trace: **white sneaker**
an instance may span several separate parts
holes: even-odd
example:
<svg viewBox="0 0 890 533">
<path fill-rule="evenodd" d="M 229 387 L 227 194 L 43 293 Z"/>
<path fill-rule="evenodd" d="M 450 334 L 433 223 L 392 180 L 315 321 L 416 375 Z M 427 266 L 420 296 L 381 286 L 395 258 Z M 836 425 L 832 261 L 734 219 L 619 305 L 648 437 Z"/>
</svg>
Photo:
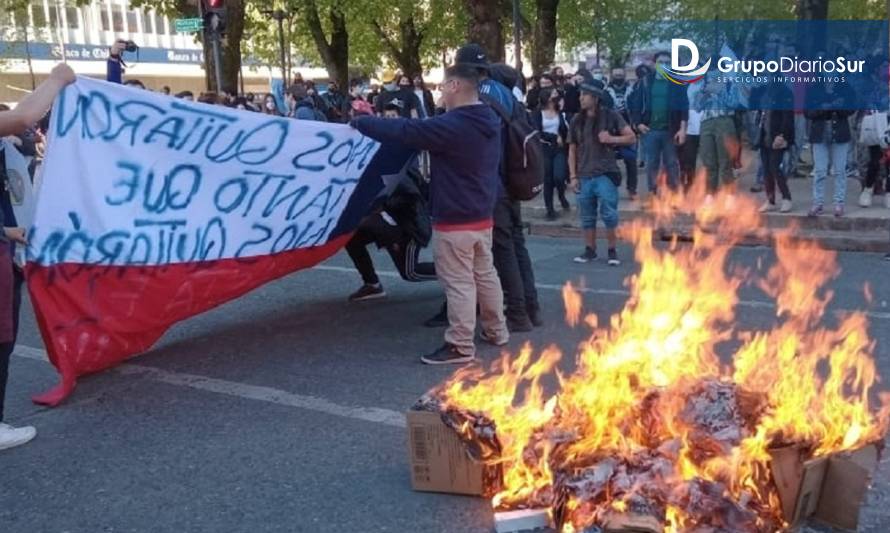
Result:
<svg viewBox="0 0 890 533">
<path fill-rule="evenodd" d="M 10 449 L 27 443 L 35 438 L 37 432 L 35 428 L 30 426 L 15 428 L 7 424 L 0 423 L 0 450 Z"/>
<path fill-rule="evenodd" d="M 859 197 L 859 206 L 865 208 L 871 207 L 873 198 L 873 192 L 871 188 L 866 188 L 862 190 L 862 191 Z"/>
<path fill-rule="evenodd" d="M 759 209 L 759 212 L 764 213 L 768 212 L 775 211 L 777 206 L 773 203 L 767 201 L 763 203 Z"/>
<path fill-rule="evenodd" d="M 784 198 L 781 202 L 780 210 L 778 210 L 782 213 L 788 213 L 792 211 L 793 210 L 793 206 L 791 200 L 785 199 Z"/>
</svg>

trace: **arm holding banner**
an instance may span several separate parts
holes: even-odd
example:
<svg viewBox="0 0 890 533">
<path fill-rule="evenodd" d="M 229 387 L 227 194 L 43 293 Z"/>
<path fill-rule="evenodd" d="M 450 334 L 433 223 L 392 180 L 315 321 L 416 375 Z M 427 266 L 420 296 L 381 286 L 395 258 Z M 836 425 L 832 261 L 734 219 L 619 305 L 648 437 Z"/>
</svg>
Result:
<svg viewBox="0 0 890 533">
<path fill-rule="evenodd" d="M 0 114 L 0 136 L 18 134 L 39 121 L 51 107 L 54 100 L 60 91 L 75 80 L 75 74 L 67 64 L 59 64 L 53 70 L 48 79 L 39 85 L 32 93 L 27 96 L 11 111 Z"/>
<path fill-rule="evenodd" d="M 400 143 L 407 147 L 420 150 L 439 151 L 447 151 L 453 144 L 453 139 L 460 134 L 457 124 L 444 114 L 430 119 L 385 119 L 377 117 L 363 116 L 353 119 L 349 124 L 363 134 L 382 143 Z"/>
</svg>

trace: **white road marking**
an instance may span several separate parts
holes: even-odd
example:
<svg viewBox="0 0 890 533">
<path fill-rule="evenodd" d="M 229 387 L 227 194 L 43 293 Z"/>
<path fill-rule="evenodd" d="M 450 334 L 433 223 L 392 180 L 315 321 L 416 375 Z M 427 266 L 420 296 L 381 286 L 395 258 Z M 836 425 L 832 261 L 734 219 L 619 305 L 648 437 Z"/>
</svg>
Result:
<svg viewBox="0 0 890 533">
<path fill-rule="evenodd" d="M 404 413 L 382 408 L 346 406 L 317 397 L 297 394 L 274 388 L 246 384 L 191 374 L 176 372 L 140 365 L 125 363 L 110 371 L 124 375 L 141 377 L 157 382 L 240 398 L 254 400 L 313 411 L 336 416 L 402 428 L 406 427 L 405 417 Z M 13 353 L 20 357 L 48 362 L 48 358 L 45 350 L 28 346 L 18 345 Z"/>
<path fill-rule="evenodd" d="M 629 296 L 630 292 L 623 289 L 606 289 L 579 287 L 575 289 L 582 293 L 591 294 L 597 294 L 619 296 Z M 739 300 L 738 305 L 743 307 L 758 308 L 775 309 L 776 305 L 772 302 L 767 301 L 749 300 Z M 331 265 L 317 265 L 311 269 L 316 270 L 357 274 L 354 268 Z M 870 311 L 866 311 L 866 316 L 873 319 L 890 320 L 890 312 Z M 562 291 L 563 285 L 536 283 L 536 289 L 543 290 Z M 395 271 L 376 271 L 379 276 L 394 278 L 400 278 L 400 274 Z M 850 312 L 853 310 L 844 309 L 836 310 L 837 313 Z"/>
</svg>

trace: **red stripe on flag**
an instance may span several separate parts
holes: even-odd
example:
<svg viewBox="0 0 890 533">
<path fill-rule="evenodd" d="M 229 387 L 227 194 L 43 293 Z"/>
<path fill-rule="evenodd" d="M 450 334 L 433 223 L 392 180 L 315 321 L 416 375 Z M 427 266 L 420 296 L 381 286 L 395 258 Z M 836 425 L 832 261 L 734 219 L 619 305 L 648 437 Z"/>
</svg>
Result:
<svg viewBox="0 0 890 533">
<path fill-rule="evenodd" d="M 77 377 L 107 369 L 147 350 L 175 323 L 218 306 L 268 282 L 298 270 L 313 266 L 333 255 L 348 242 L 351 235 L 347 233 L 321 246 L 266 256 L 158 266 L 101 266 L 66 263 L 50 266 L 29 263 L 26 268 L 28 287 L 50 360 L 61 375 L 61 383 L 51 390 L 32 398 L 35 403 L 54 406 L 62 402 L 75 389 Z"/>
</svg>

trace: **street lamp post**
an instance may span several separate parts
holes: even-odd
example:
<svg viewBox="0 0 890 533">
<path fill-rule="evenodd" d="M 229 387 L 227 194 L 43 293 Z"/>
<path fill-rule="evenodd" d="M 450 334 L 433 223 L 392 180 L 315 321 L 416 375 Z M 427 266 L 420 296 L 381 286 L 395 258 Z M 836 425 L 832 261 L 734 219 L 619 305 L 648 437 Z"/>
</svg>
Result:
<svg viewBox="0 0 890 533">
<path fill-rule="evenodd" d="M 275 10 L 264 10 L 261 12 L 277 21 L 278 27 L 281 69 L 282 76 L 285 88 L 288 86 L 288 77 L 285 47 L 284 28 L 284 21 L 289 19 L 291 14 L 281 9 L 277 9 Z"/>
</svg>

